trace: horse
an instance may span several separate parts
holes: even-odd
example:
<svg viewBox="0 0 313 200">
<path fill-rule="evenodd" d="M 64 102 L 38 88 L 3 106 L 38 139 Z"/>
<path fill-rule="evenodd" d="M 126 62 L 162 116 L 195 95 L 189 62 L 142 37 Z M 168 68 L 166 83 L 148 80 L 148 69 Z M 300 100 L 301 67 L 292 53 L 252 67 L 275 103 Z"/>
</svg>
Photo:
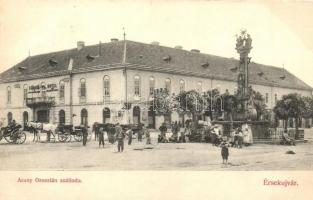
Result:
<svg viewBox="0 0 313 200">
<path fill-rule="evenodd" d="M 34 135 L 33 142 L 40 140 L 40 135 L 38 131 L 39 129 L 40 133 L 47 133 L 47 139 L 48 143 L 50 140 L 50 134 L 52 134 L 55 139 L 55 137 L 56 131 L 58 127 L 57 125 L 48 123 L 31 122 L 27 122 L 27 126 L 32 133 L 33 131 Z"/>
<path fill-rule="evenodd" d="M 38 132 L 39 129 L 41 129 L 41 123 L 39 123 L 30 121 L 26 123 L 27 128 L 29 129 L 30 133 L 33 133 L 33 142 L 35 142 L 35 138 L 37 142 L 40 141 L 40 134 Z"/>
</svg>

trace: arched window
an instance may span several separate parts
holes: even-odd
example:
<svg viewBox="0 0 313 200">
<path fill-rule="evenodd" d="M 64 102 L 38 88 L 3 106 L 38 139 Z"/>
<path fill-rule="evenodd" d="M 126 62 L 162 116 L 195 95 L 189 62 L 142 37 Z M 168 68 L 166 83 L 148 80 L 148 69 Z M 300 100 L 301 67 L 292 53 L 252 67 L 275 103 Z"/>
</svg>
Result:
<svg viewBox="0 0 313 200">
<path fill-rule="evenodd" d="M 139 75 L 135 75 L 134 80 L 134 94 L 138 96 L 140 96 L 140 76 Z"/>
<path fill-rule="evenodd" d="M 81 124 L 86 125 L 88 125 L 88 112 L 85 108 L 81 110 Z"/>
<path fill-rule="evenodd" d="M 103 109 L 103 123 L 108 123 L 110 120 L 110 116 L 111 118 L 110 113 L 110 109 L 106 107 L 106 108 Z"/>
<path fill-rule="evenodd" d="M 11 88 L 9 85 L 7 88 L 7 103 L 10 104 L 11 104 Z"/>
<path fill-rule="evenodd" d="M 13 116 L 11 112 L 10 111 L 7 115 L 7 118 L 8 124 L 11 124 L 13 119 Z"/>
<path fill-rule="evenodd" d="M 59 124 L 62 125 L 60 124 L 64 125 L 65 123 L 65 111 L 64 110 L 60 110 L 59 113 Z"/>
<path fill-rule="evenodd" d="M 149 80 L 149 94 L 152 95 L 154 94 L 155 85 L 155 81 L 154 77 L 151 76 Z"/>
<path fill-rule="evenodd" d="M 104 93 L 104 97 L 110 97 L 110 77 L 106 75 L 105 77 L 104 75 L 103 82 L 103 88 L 104 92 L 103 90 Z"/>
<path fill-rule="evenodd" d="M 185 90 L 185 82 L 182 78 L 179 83 L 180 88 L 180 92 L 186 91 Z"/>
<path fill-rule="evenodd" d="M 59 88 L 59 94 L 60 100 L 64 100 L 65 92 L 65 85 L 64 81 L 60 81 L 59 86 L 60 90 Z"/>
<path fill-rule="evenodd" d="M 200 80 L 197 84 L 197 90 L 198 92 L 202 92 L 202 82 Z"/>
<path fill-rule="evenodd" d="M 170 78 L 166 78 L 165 83 L 165 89 L 169 92 L 167 93 L 171 94 L 171 79 Z"/>
<path fill-rule="evenodd" d="M 24 104 L 26 104 L 27 98 L 28 89 L 28 85 L 26 84 L 24 84 L 23 89 L 23 96 Z"/>
<path fill-rule="evenodd" d="M 80 81 L 80 97 L 82 98 L 86 98 L 86 81 L 83 77 Z"/>
</svg>

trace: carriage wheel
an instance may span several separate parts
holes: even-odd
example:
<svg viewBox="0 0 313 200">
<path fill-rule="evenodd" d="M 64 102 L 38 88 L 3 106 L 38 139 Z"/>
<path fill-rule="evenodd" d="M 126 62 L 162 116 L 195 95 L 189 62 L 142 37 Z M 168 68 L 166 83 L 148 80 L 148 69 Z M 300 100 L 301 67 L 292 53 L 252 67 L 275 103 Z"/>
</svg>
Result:
<svg viewBox="0 0 313 200">
<path fill-rule="evenodd" d="M 77 142 L 81 142 L 82 140 L 82 135 L 74 135 L 74 138 Z"/>
<path fill-rule="evenodd" d="M 1 129 L 0 131 L 0 141 L 1 141 L 3 137 L 3 133 Z"/>
<path fill-rule="evenodd" d="M 14 141 L 11 139 L 11 135 L 9 134 L 8 134 L 4 136 L 4 138 L 8 143 L 12 143 Z"/>
<path fill-rule="evenodd" d="M 26 139 L 26 135 L 24 131 L 20 131 L 22 132 L 19 132 L 17 137 L 16 144 L 23 144 L 24 143 Z"/>
<path fill-rule="evenodd" d="M 68 135 L 68 137 L 66 141 L 66 142 L 70 142 L 72 139 L 72 135 Z"/>
<path fill-rule="evenodd" d="M 69 136 L 68 135 L 61 132 L 59 132 L 58 135 L 58 140 L 61 142 L 66 142 Z"/>
</svg>

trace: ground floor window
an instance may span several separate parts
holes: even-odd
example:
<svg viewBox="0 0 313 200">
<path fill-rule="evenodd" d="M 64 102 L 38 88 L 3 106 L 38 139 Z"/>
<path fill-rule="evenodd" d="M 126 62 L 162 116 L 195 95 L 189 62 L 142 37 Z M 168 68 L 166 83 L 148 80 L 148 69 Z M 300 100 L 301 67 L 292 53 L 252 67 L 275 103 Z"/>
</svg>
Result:
<svg viewBox="0 0 313 200">
<path fill-rule="evenodd" d="M 135 124 L 139 124 L 140 122 L 140 107 L 139 106 L 135 106 L 133 109 L 133 123 Z"/>
<path fill-rule="evenodd" d="M 102 112 L 103 116 L 103 123 L 108 123 L 110 120 L 111 115 L 110 114 L 110 109 L 106 107 L 106 108 L 103 109 L 103 114 Z"/>
<path fill-rule="evenodd" d="M 65 111 L 64 110 L 60 110 L 59 113 L 59 124 L 63 124 L 64 126 L 65 122 Z"/>
</svg>

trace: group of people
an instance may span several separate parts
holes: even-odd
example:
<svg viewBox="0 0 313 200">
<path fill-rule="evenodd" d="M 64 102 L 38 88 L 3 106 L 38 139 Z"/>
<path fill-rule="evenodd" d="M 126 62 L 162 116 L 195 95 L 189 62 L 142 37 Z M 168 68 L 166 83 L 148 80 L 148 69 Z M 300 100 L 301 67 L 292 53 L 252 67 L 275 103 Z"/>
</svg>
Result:
<svg viewBox="0 0 313 200">
<path fill-rule="evenodd" d="M 115 131 L 114 137 L 114 141 L 117 141 L 117 146 L 118 152 L 123 152 L 124 148 L 124 141 L 127 136 L 128 145 L 131 145 L 132 143 L 134 133 L 138 134 L 137 135 L 138 142 L 142 142 L 143 135 L 145 135 L 146 140 L 146 144 L 151 144 L 151 140 L 150 133 L 149 129 L 142 124 L 139 124 L 136 129 L 134 127 L 128 126 L 124 128 L 118 123 L 114 125 L 114 133 Z M 107 135 L 109 136 L 108 129 L 107 131 L 104 127 L 100 127 L 98 134 L 99 146 L 100 149 L 101 145 L 104 147 L 104 136 Z"/>
<path fill-rule="evenodd" d="M 247 124 L 245 124 L 241 127 L 238 127 L 234 130 L 231 133 L 231 137 L 230 142 L 232 147 L 241 148 L 242 148 L 243 145 L 248 146 L 252 144 L 253 143 L 253 139 L 252 132 L 250 128 Z"/>
</svg>

